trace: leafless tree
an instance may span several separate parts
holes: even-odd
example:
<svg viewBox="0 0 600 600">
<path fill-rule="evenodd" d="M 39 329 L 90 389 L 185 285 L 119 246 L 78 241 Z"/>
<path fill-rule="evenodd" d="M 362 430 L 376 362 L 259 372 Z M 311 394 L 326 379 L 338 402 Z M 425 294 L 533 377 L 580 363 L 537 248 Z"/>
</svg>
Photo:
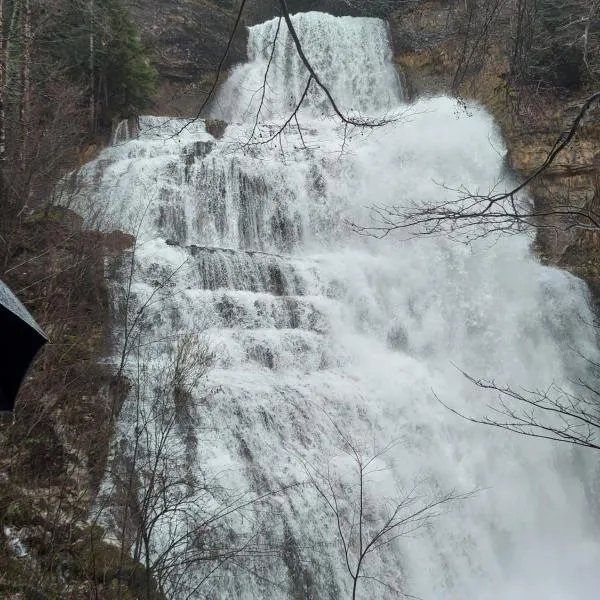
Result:
<svg viewBox="0 0 600 600">
<path fill-rule="evenodd" d="M 345 568 L 352 582 L 352 599 L 356 600 L 360 582 L 373 582 L 397 597 L 413 597 L 393 584 L 370 573 L 369 564 L 371 555 L 382 552 L 396 540 L 413 534 L 450 509 L 455 502 L 469 498 L 473 493 L 458 493 L 454 491 L 429 495 L 423 491 L 424 485 L 416 484 L 409 489 L 400 491 L 382 503 L 373 497 L 374 479 L 381 476 L 385 469 L 383 461 L 395 444 L 389 444 L 380 450 L 364 451 L 359 443 L 334 425 L 343 456 L 349 463 L 350 475 L 341 473 L 330 460 L 324 465 L 316 465 L 305 460 L 301 461 L 309 481 L 323 502 L 334 521 L 337 538 Z"/>
<path fill-rule="evenodd" d="M 490 57 L 488 50 L 493 46 L 507 58 L 508 70 L 505 76 L 508 83 L 538 93 L 553 89 L 574 89 L 586 83 L 596 83 L 600 67 L 600 62 L 597 57 L 600 40 L 599 16 L 600 4 L 594 0 L 469 0 L 465 2 L 450 3 L 448 9 L 452 14 L 456 35 L 460 45 L 453 82 L 453 90 L 457 94 L 468 73 L 479 70 Z"/>
<path fill-rule="evenodd" d="M 544 389 L 517 389 L 501 385 L 492 380 L 478 379 L 462 371 L 467 379 L 484 393 L 492 393 L 495 398 L 494 402 L 487 406 L 488 414 L 482 417 L 461 413 L 436 396 L 439 402 L 454 414 L 474 423 L 502 429 L 525 436 L 546 439 L 600 451 L 600 386 L 599 375 L 600 364 L 588 358 L 584 358 L 588 368 L 585 376 L 569 382 L 571 387 L 560 385 L 554 382 Z"/>
<path fill-rule="evenodd" d="M 127 564 L 129 556 L 144 565 L 144 592 L 149 600 L 155 589 L 168 598 L 195 598 L 202 587 L 217 571 L 233 561 L 265 560 L 276 555 L 276 549 L 266 547 L 259 542 L 259 519 L 253 519 L 256 507 L 283 490 L 256 492 L 225 489 L 218 477 L 204 474 L 197 456 L 198 437 L 203 431 L 197 405 L 204 375 L 214 361 L 214 355 L 204 335 L 186 333 L 167 340 L 144 343 L 142 334 L 136 338 L 134 347 L 135 377 L 131 384 L 130 395 L 120 421 L 130 421 L 126 433 L 117 440 L 117 446 L 109 471 L 108 499 L 101 503 L 105 514 L 109 512 L 121 546 L 121 564 Z M 239 527 L 242 514 L 246 525 Z"/>
<path fill-rule="evenodd" d="M 137 563 L 144 565 L 142 587 L 147 600 L 157 589 L 164 597 L 195 598 L 201 587 L 225 565 L 237 562 L 265 560 L 277 551 L 258 542 L 259 520 L 252 518 L 258 506 L 282 490 L 256 492 L 226 489 L 217 476 L 206 476 L 197 457 L 199 436 L 204 432 L 198 406 L 213 392 L 205 386 L 204 380 L 216 357 L 201 326 L 197 331 L 179 332 L 160 339 L 151 338 L 149 321 L 156 306 L 178 292 L 172 288 L 172 279 L 187 263 L 163 274 L 149 294 L 140 298 L 133 290 L 138 268 L 138 251 L 135 242 L 121 268 L 125 282 L 119 290 L 122 333 L 117 346 L 117 379 L 122 382 L 112 403 L 110 421 L 114 422 L 117 416 L 124 429 L 116 438 L 112 459 L 107 470 L 104 489 L 98 500 L 97 520 L 110 525 L 120 543 L 120 561 L 125 579 L 119 593 L 125 594 L 128 586 L 127 570 Z M 143 211 L 133 229 L 138 235 L 147 211 Z M 256 530 L 249 528 L 248 523 L 256 524 Z M 236 528 L 242 520 L 246 525 Z M 153 200 L 151 195 L 146 210 Z"/>
</svg>

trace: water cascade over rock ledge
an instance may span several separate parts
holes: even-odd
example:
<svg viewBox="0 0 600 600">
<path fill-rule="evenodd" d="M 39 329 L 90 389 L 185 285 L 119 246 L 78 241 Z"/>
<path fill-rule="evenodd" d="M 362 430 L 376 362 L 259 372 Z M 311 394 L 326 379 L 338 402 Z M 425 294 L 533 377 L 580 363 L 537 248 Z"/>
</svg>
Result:
<svg viewBox="0 0 600 600">
<path fill-rule="evenodd" d="M 390 59 L 385 25 L 377 20 L 309 14 L 293 17 L 308 54 L 344 110 L 375 116 L 406 113 L 398 122 L 372 131 L 344 129 L 314 89 L 296 122 L 270 143 L 252 143 L 269 138 L 300 96 L 308 77 L 284 31 L 280 33 L 262 106 L 259 100 L 277 20 L 250 29 L 249 62 L 234 71 L 211 110 L 230 124 L 219 141 L 206 132 L 203 123 L 152 117 L 140 118 L 138 137 L 120 140 L 77 174 L 85 191 L 73 200 L 93 224 L 122 229 L 137 236 L 131 268 L 125 264 L 113 286 L 116 328 L 122 328 L 114 359 L 130 380 L 131 390 L 120 415 L 114 453 L 120 462 L 107 475 L 106 492 L 123 473 L 138 474 L 126 493 L 143 496 L 154 464 L 165 484 L 160 502 L 145 495 L 144 524 L 152 523 L 151 534 L 136 546 L 134 525 L 122 526 L 123 511 L 112 516 L 117 532 L 126 533 L 139 557 L 148 552 L 170 598 L 350 598 L 352 588 L 334 515 L 307 476 L 327 473 L 345 509 L 356 504 L 355 468 L 343 450 L 347 440 L 368 457 L 380 453 L 365 480 L 365 528 L 377 526 L 394 501 L 417 489 L 415 503 L 453 491 L 479 493 L 368 556 L 357 598 L 393 598 L 395 588 L 424 599 L 581 598 L 598 588 L 599 531 L 589 496 L 595 474 L 587 454 L 482 428 L 456 418 L 437 402 L 432 391 L 463 413 L 478 414 L 492 401 L 468 382 L 455 368 L 525 389 L 547 388 L 553 381 L 566 382 L 580 366 L 568 351 L 571 346 L 592 357 L 596 351 L 585 287 L 577 278 L 535 262 L 527 235 L 478 240 L 468 245 L 444 237 L 378 240 L 353 234 L 345 223 L 369 220 L 368 206 L 426 202 L 460 186 L 487 189 L 501 179 L 503 143 L 487 113 L 474 105 L 467 116 L 451 98 L 426 99 L 406 109 Z M 175 565 L 164 550 L 181 538 L 185 541 Z M 204 525 L 200 535 L 190 534 L 190 523 Z"/>
</svg>

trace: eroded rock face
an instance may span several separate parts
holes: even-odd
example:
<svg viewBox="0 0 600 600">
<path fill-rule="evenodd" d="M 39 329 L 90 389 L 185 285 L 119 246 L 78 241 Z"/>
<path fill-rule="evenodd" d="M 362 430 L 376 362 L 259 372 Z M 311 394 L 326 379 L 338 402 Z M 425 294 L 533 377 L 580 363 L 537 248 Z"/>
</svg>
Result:
<svg viewBox="0 0 600 600">
<path fill-rule="evenodd" d="M 140 29 L 143 41 L 148 45 L 152 59 L 158 70 L 161 77 L 172 82 L 184 82 L 189 83 L 200 80 L 205 74 L 215 70 L 224 52 L 235 21 L 238 3 L 232 0 L 187 0 L 180 2 L 169 0 L 133 0 L 131 5 L 134 19 Z M 235 37 L 225 64 L 230 65 L 244 60 L 246 53 L 246 35 L 243 27 Z"/>
<path fill-rule="evenodd" d="M 141 33 L 143 41 L 149 50 L 150 57 L 159 72 L 161 86 L 154 109 L 155 114 L 195 116 L 206 92 L 210 88 L 214 74 L 225 52 L 237 13 L 238 1 L 231 0 L 131 0 L 132 16 Z M 240 27 L 233 40 L 224 64 L 225 69 L 245 60 L 247 35 L 245 27 Z"/>
</svg>

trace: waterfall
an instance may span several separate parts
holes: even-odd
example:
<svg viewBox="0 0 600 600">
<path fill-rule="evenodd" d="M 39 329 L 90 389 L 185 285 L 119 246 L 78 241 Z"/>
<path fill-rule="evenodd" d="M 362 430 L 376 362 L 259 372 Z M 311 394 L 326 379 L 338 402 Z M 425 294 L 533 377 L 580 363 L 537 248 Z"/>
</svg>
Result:
<svg viewBox="0 0 600 600">
<path fill-rule="evenodd" d="M 391 64 L 391 53 L 386 25 L 380 19 L 324 16 L 320 13 L 305 13 L 296 16 L 294 25 L 300 39 L 311 42 L 303 44 L 303 50 L 318 76 L 325 83 L 338 105 L 353 114 L 376 111 L 381 112 L 395 110 L 402 95 L 397 74 Z M 227 121 L 254 120 L 259 112 L 262 119 L 289 114 L 295 108 L 306 87 L 309 75 L 294 47 L 294 43 L 283 19 L 275 19 L 257 27 L 252 27 L 248 45 L 249 63 L 236 67 L 212 107 L 215 114 Z M 304 104 L 310 106 L 314 116 L 331 113 L 331 108 L 321 90 L 313 82 Z M 266 82 L 264 95 L 261 89 Z"/>
<path fill-rule="evenodd" d="M 142 325 L 124 367 L 132 390 L 121 411 L 114 450 L 130 457 L 141 414 L 153 415 L 152 401 L 162 398 L 174 351 L 180 366 L 210 348 L 210 367 L 203 377 L 173 396 L 177 422 L 166 434 L 168 471 L 183 473 L 174 498 L 201 482 L 201 502 L 157 518 L 150 550 L 156 558 L 194 510 L 214 517 L 192 549 L 201 554 L 210 544 L 223 550 L 222 558 L 175 569 L 170 598 L 350 599 L 352 589 L 334 516 L 308 475 L 329 474 L 343 507 L 356 500 L 355 467 L 344 439 L 367 456 L 377 455 L 365 479 L 365 529 L 377 526 L 395 500 L 416 489 L 414 503 L 452 491 L 478 493 L 441 509 L 437 517 L 368 556 L 358 598 L 393 599 L 392 587 L 427 600 L 573 599 L 593 596 L 599 585 L 600 538 L 593 500 L 596 472 L 587 452 L 478 426 L 454 416 L 436 398 L 466 415 L 487 415 L 494 398 L 473 386 L 458 370 L 518 388 L 545 389 L 554 381 L 566 385 L 580 364 L 569 348 L 594 357 L 596 350 L 585 284 L 565 272 L 539 264 L 531 252 L 532 235 L 484 237 L 467 244 L 443 236 L 423 238 L 400 235 L 378 240 L 352 233 L 347 222 L 369 222 L 368 206 L 423 203 L 448 196 L 458 187 L 486 190 L 503 179 L 505 146 L 489 114 L 474 104 L 467 115 L 452 98 L 431 98 L 406 107 L 392 64 L 383 22 L 310 13 L 293 17 L 309 56 L 344 110 L 373 115 L 398 113 L 405 117 L 376 131 L 349 130 L 336 121 L 316 88 L 295 123 L 269 143 L 248 143 L 254 128 L 254 140 L 267 140 L 285 119 L 307 78 L 282 23 L 278 45 L 271 51 L 277 20 L 250 28 L 249 62 L 233 71 L 212 109 L 230 122 L 223 139 L 213 140 L 202 123 L 155 117 L 141 117 L 137 137 L 124 136 L 78 173 L 77 207 L 95 226 L 124 229 L 137 237 L 132 271 L 124 264 L 113 286 L 115 316 L 129 311 L 127 321 L 115 320 L 115 328 Z M 267 93 L 259 124 L 255 126 L 257 101 L 271 54 Z M 162 440 L 147 434 L 137 455 L 153 455 Z M 182 352 L 173 349 L 175 339 L 186 339 Z M 229 543 L 243 549 L 226 556 Z"/>
</svg>

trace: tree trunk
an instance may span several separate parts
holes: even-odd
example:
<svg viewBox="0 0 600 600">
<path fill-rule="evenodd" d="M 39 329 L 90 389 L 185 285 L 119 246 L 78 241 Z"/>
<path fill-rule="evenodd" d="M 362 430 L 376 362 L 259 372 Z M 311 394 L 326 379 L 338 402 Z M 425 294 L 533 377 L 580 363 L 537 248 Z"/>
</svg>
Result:
<svg viewBox="0 0 600 600">
<path fill-rule="evenodd" d="M 24 159 L 25 148 L 27 140 L 27 134 L 29 115 L 31 104 L 31 19 L 30 0 L 22 0 L 23 11 L 21 17 L 22 22 L 21 25 L 22 44 L 21 57 L 21 96 L 20 101 L 19 114 L 21 137 L 21 159 Z"/>
<path fill-rule="evenodd" d="M 92 133 L 95 131 L 96 118 L 95 93 L 95 43 L 94 20 L 94 0 L 89 0 L 89 16 L 90 20 L 89 43 L 89 68 L 90 84 L 89 107 L 89 113 L 90 129 Z"/>
<path fill-rule="evenodd" d="M 2 196 L 3 186 L 3 173 L 6 157 L 6 144 L 5 121 L 5 88 L 7 61 L 7 42 L 4 33 L 4 7 L 3 0 L 0 0 L 0 197 Z"/>
</svg>

